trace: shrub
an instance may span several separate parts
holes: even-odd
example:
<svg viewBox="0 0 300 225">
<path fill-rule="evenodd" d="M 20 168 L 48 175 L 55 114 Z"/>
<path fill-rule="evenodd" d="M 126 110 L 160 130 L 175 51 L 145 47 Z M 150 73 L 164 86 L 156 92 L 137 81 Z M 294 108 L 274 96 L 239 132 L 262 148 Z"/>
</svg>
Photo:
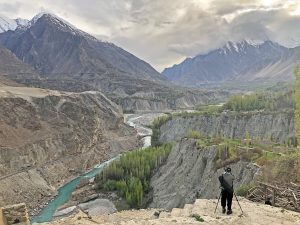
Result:
<svg viewBox="0 0 300 225">
<path fill-rule="evenodd" d="M 204 222 L 204 219 L 198 214 L 193 214 L 191 217 L 195 218 L 195 220 L 200 222 Z"/>
<path fill-rule="evenodd" d="M 162 116 L 155 119 L 152 124 L 152 130 L 151 145 L 154 147 L 160 146 L 161 144 L 159 140 L 160 134 L 160 127 L 171 119 L 172 119 L 172 115 L 170 114 L 171 115 Z"/>
<path fill-rule="evenodd" d="M 249 190 L 255 187 L 255 185 L 253 184 L 250 184 L 246 185 L 242 185 L 236 189 L 235 194 L 236 192 L 236 195 L 245 197 L 248 193 Z"/>
<path fill-rule="evenodd" d="M 272 111 L 280 109 L 293 109 L 295 105 L 295 102 L 290 91 L 289 91 L 285 93 L 280 93 L 276 94 L 268 92 L 260 93 L 256 93 L 249 95 L 237 95 L 230 97 L 230 98 L 223 106 L 223 110 L 238 111 L 238 112 L 243 111 L 244 111 L 267 110 Z"/>
<path fill-rule="evenodd" d="M 104 190 L 108 191 L 112 191 L 116 190 L 116 181 L 112 180 L 108 180 L 103 186 Z"/>
<path fill-rule="evenodd" d="M 262 166 L 262 165 L 266 165 L 268 163 L 266 162 L 272 161 L 277 158 L 280 157 L 280 154 L 272 152 L 264 151 L 266 152 L 263 152 L 261 156 L 255 160 L 256 163 Z"/>
<path fill-rule="evenodd" d="M 188 138 L 200 139 L 203 138 L 203 134 L 202 136 L 200 132 L 195 130 L 189 129 L 187 135 Z"/>
</svg>

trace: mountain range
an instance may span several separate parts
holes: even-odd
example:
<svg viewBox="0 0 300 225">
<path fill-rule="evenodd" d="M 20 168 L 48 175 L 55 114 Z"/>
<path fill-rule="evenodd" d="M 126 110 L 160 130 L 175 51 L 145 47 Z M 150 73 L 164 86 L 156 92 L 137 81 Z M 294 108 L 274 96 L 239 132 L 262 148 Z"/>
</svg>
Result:
<svg viewBox="0 0 300 225">
<path fill-rule="evenodd" d="M 222 101 L 227 94 L 208 91 L 193 90 L 173 85 L 166 78 L 158 72 L 149 64 L 121 48 L 111 43 L 101 41 L 82 31 L 55 15 L 47 13 L 41 13 L 26 23 L 0 33 L 0 45 L 2 45 L 14 54 L 18 60 L 32 68 L 32 74 L 27 73 L 17 77 L 13 72 L 8 75 L 8 77 L 24 85 L 36 87 L 56 90 L 76 92 L 89 91 L 100 91 L 112 100 L 122 106 L 124 110 L 137 110 L 141 111 L 146 110 L 167 110 L 171 109 L 193 107 L 198 104 L 207 104 L 211 102 Z M 39 74 L 35 77 L 33 74 Z"/>
<path fill-rule="evenodd" d="M 100 41 L 88 34 L 74 27 L 58 17 L 51 14 L 39 14 L 26 24 L 19 26 L 14 30 L 9 30 L 0 34 L 0 43 L 14 53 L 20 59 L 24 62 L 30 65 L 43 77 L 49 78 L 72 79 L 88 79 L 97 77 L 100 78 L 110 76 L 112 82 L 120 76 L 133 79 L 155 81 L 161 81 L 165 80 L 163 76 L 147 63 L 119 47 L 111 43 Z"/>
<path fill-rule="evenodd" d="M 285 81 L 293 79 L 293 70 L 300 52 L 300 48 L 287 48 L 271 41 L 267 41 L 256 43 L 245 40 L 237 43 L 229 42 L 221 48 L 213 50 L 206 54 L 201 54 L 194 57 L 185 59 L 182 63 L 165 69 L 162 73 L 175 83 L 187 86 L 198 86 L 215 83 L 234 82 L 252 82 Z"/>
<path fill-rule="evenodd" d="M 0 74 L 28 86 L 75 92 L 90 91 L 100 91 L 119 104 L 126 110 L 136 109 L 159 110 L 163 108 L 181 108 L 192 107 L 196 104 L 207 104 L 212 101 L 219 101 L 223 98 L 219 93 L 215 94 L 197 89 L 212 84 L 221 84 L 231 82 L 238 86 L 242 82 L 267 82 L 289 81 L 293 79 L 292 71 L 296 63 L 296 59 L 300 48 L 287 48 L 271 41 L 267 41 L 254 43 L 249 41 L 229 42 L 225 45 L 206 54 L 200 54 L 192 58 L 188 58 L 181 63 L 170 68 L 166 68 L 160 75 L 151 65 L 112 43 L 99 40 L 87 33 L 78 29 L 63 19 L 48 13 L 40 13 L 30 20 L 18 19 L 12 20 L 0 16 Z M 196 89 L 190 89 L 190 85 Z"/>
</svg>

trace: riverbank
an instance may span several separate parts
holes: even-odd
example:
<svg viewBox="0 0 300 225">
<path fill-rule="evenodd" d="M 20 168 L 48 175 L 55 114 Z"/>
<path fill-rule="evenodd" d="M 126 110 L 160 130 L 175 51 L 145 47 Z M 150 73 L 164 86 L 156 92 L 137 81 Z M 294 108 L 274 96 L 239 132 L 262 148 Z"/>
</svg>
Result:
<svg viewBox="0 0 300 225">
<path fill-rule="evenodd" d="M 129 114 L 125 114 L 124 117 L 124 122 L 130 126 L 135 128 L 143 144 L 143 148 L 150 147 L 151 145 L 151 139 L 152 133 L 153 133 L 151 128 L 149 128 L 152 124 L 155 118 L 157 118 L 166 115 L 166 113 L 162 112 L 156 112 L 158 113 L 153 113 Z"/>
<path fill-rule="evenodd" d="M 51 220 L 56 210 L 58 209 L 70 200 L 72 196 L 72 194 L 76 189 L 83 177 L 84 178 L 91 178 L 95 177 L 97 173 L 101 171 L 104 167 L 117 158 L 118 157 L 114 157 L 114 158 L 95 166 L 90 170 L 83 174 L 78 176 L 74 176 L 74 177 L 64 184 L 60 185 L 56 190 L 56 194 L 47 199 L 48 201 L 41 205 L 45 207 L 39 207 L 36 211 L 35 215 L 32 219 L 32 222 L 40 223 L 41 222 L 46 222 Z M 149 127 L 152 123 L 154 119 L 160 116 L 165 115 L 164 113 L 148 113 L 146 114 L 128 114 L 124 115 L 124 122 L 128 125 L 135 128 L 139 136 L 143 142 L 143 147 L 149 147 L 151 144 L 151 139 L 152 131 Z M 67 207 L 72 206 L 71 204 Z"/>
</svg>

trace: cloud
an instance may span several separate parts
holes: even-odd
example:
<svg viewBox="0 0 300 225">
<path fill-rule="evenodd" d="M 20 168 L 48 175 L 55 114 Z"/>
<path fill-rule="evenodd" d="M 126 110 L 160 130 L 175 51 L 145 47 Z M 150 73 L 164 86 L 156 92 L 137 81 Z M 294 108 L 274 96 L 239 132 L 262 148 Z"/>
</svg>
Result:
<svg viewBox="0 0 300 225">
<path fill-rule="evenodd" d="M 51 11 L 83 30 L 103 40 L 110 41 L 129 51 L 150 63 L 159 70 L 179 62 L 187 57 L 207 52 L 224 44 L 229 40 L 236 41 L 247 39 L 261 40 L 270 39 L 286 46 L 300 45 L 300 32 L 298 28 L 300 24 L 300 0 L 214 0 L 112 0 L 108 1 L 90 0 L 48 0 L 38 1 L 28 0 L 24 1 L 14 0 L 0 0 L 0 14 L 12 18 L 20 17 L 29 18 L 43 10 Z"/>
</svg>

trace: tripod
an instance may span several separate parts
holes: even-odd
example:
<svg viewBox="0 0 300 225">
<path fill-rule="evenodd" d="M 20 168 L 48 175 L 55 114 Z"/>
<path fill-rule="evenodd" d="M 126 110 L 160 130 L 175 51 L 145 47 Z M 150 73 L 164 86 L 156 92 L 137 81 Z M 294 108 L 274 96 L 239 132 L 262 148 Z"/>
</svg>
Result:
<svg viewBox="0 0 300 225">
<path fill-rule="evenodd" d="M 237 197 L 235 193 L 233 191 L 233 195 L 234 195 L 236 199 L 240 209 L 242 213 L 243 215 L 244 213 L 239 202 Z M 216 213 L 216 212 L 218 205 L 220 199 L 222 194 L 222 192 L 221 190 L 218 200 L 214 213 Z"/>
</svg>

